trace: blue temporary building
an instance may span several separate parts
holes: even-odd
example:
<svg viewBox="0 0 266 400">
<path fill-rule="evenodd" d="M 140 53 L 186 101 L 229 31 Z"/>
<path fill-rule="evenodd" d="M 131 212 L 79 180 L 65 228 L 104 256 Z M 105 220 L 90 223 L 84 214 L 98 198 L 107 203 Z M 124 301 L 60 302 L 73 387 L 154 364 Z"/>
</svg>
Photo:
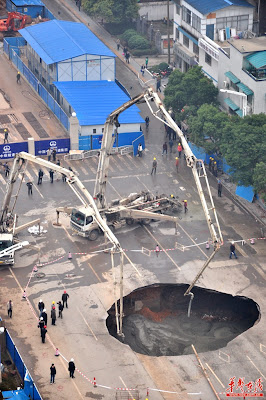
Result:
<svg viewBox="0 0 266 400">
<path fill-rule="evenodd" d="M 115 80 L 115 61 L 116 55 L 82 23 L 58 20 L 54 19 L 40 24 L 29 26 L 19 31 L 26 42 L 26 57 L 28 61 L 28 66 L 34 74 L 49 91 L 53 81 L 76 81 L 99 80 Z"/>
<path fill-rule="evenodd" d="M 87 150 L 93 148 L 99 148 L 103 131 L 104 125 L 109 114 L 126 102 L 130 99 L 128 95 L 116 82 L 110 81 L 86 81 L 82 82 L 53 82 L 58 92 L 58 96 L 60 104 L 64 111 L 70 115 L 75 112 L 79 122 L 80 145 L 80 149 Z M 140 126 L 144 121 L 137 106 L 133 105 L 125 111 L 121 113 L 118 119 L 120 124 L 118 131 L 119 138 L 117 138 L 116 145 L 120 146 L 125 145 L 131 145 L 134 140 L 142 134 Z"/>
<path fill-rule="evenodd" d="M 24 14 L 29 15 L 33 18 L 39 17 L 37 16 L 45 17 L 45 7 L 44 3 L 40 0 L 6 0 L 6 8 L 8 12 L 13 12 L 15 11 Z"/>
</svg>

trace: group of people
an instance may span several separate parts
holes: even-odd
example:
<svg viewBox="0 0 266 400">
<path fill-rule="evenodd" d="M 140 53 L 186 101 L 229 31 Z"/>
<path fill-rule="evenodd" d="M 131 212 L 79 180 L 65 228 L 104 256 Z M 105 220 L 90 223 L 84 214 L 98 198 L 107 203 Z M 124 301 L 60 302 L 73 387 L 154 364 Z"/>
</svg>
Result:
<svg viewBox="0 0 266 400">
<path fill-rule="evenodd" d="M 70 377 L 71 378 L 75 378 L 74 373 L 76 368 L 75 365 L 74 360 L 72 357 L 68 364 L 68 369 Z M 56 368 L 54 364 L 53 362 L 50 368 L 50 384 L 56 383 L 55 382 Z"/>
<path fill-rule="evenodd" d="M 45 343 L 45 339 L 47 331 L 47 322 L 48 318 L 46 310 L 45 305 L 42 299 L 40 299 L 38 305 L 39 315 L 39 319 L 38 328 L 40 328 L 40 334 L 42 339 L 42 343 Z M 63 313 L 64 307 L 68 308 L 68 300 L 69 296 L 67 292 L 65 291 L 63 292 L 61 300 L 57 302 L 58 308 L 58 318 L 63 318 Z M 51 324 L 55 326 L 56 324 L 56 310 L 55 301 L 53 301 L 51 305 Z"/>
</svg>

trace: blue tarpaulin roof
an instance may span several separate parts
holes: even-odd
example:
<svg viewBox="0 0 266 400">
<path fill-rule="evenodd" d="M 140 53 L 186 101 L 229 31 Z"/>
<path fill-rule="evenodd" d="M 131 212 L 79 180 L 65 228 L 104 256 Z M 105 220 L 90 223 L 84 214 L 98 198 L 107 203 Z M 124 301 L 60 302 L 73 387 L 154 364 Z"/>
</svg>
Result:
<svg viewBox="0 0 266 400">
<path fill-rule="evenodd" d="M 35 51 L 39 56 L 47 65 L 83 55 L 88 54 L 100 56 L 116 57 L 103 42 L 96 37 L 84 24 L 80 23 L 65 21 L 60 21 L 55 19 L 43 23 L 27 27 L 19 31 L 28 43 Z"/>
<path fill-rule="evenodd" d="M 81 126 L 102 125 L 106 122 L 106 119 L 109 114 L 124 103 L 130 100 L 123 90 L 113 81 L 70 81 L 68 82 L 54 82 L 54 84 L 74 110 Z M 124 124 L 133 123 L 144 123 L 143 118 L 140 116 L 138 107 L 134 105 L 119 115 L 119 122 Z"/>
<path fill-rule="evenodd" d="M 2 394 L 4 399 L 7 400 L 27 400 L 30 398 L 25 394 L 24 390 L 14 390 L 12 391 L 3 391 Z"/>
<path fill-rule="evenodd" d="M 237 186 L 235 194 L 245 199 L 250 202 L 252 202 L 254 195 L 254 190 L 252 186 L 244 187 L 246 186 Z"/>
<path fill-rule="evenodd" d="M 19 7 L 22 6 L 44 6 L 44 3 L 40 0 L 11 0 L 12 3 Z"/>
<path fill-rule="evenodd" d="M 246 59 L 257 69 L 264 67 L 266 64 L 266 51 L 263 51 L 259 52 L 253 53 L 247 56 Z"/>
<path fill-rule="evenodd" d="M 250 4 L 245 0 L 186 0 L 186 4 L 187 3 L 197 10 L 202 14 L 205 15 L 215 11 L 218 10 L 231 6 L 253 7 L 255 7 L 254 6 Z"/>
</svg>

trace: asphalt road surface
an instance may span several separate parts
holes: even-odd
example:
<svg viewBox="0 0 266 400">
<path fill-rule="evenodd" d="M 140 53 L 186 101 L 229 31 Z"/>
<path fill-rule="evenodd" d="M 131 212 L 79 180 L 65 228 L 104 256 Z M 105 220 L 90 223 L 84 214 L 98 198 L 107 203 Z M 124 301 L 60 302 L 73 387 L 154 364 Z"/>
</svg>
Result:
<svg viewBox="0 0 266 400">
<path fill-rule="evenodd" d="M 106 325 L 107 311 L 119 296 L 119 287 L 113 283 L 119 281 L 120 271 L 117 258 L 113 274 L 109 254 L 92 252 L 102 249 L 103 237 L 96 242 L 90 242 L 72 233 L 67 216 L 61 215 L 62 227 L 56 227 L 52 224 L 56 219 L 56 206 L 78 206 L 79 202 L 67 184 L 55 179 L 51 185 L 47 169 L 42 186 L 37 186 L 38 167 L 29 163 L 25 178 L 34 180 L 33 195 L 28 197 L 25 181 L 22 185 L 15 209 L 19 217 L 19 225 L 40 216 L 43 227 L 47 232 L 38 237 L 25 232 L 20 234 L 19 239 L 27 239 L 40 247 L 40 262 L 48 264 L 39 268 L 40 277 L 30 274 L 39 257 L 35 250 L 23 249 L 16 253 L 16 263 L 12 269 L 4 268 L 0 270 L 1 285 L 0 290 L 2 317 L 6 312 L 6 302 L 11 298 L 14 302 L 14 317 L 6 322 L 18 348 L 37 384 L 44 399 L 71 399 L 78 398 L 114 399 L 117 388 L 137 388 L 141 398 L 145 398 L 149 387 L 149 399 L 215 399 L 216 397 L 203 374 L 195 355 L 152 357 L 138 354 L 109 335 Z M 165 139 L 164 127 L 156 119 L 151 119 L 149 131 L 145 133 L 147 150 L 142 158 L 134 158 L 130 155 L 116 155 L 111 158 L 107 195 L 108 201 L 142 190 L 149 190 L 155 194 L 173 194 L 181 200 L 188 199 L 188 213 L 180 212 L 177 235 L 171 222 L 154 222 L 147 226 L 136 225 L 123 228 L 115 233 L 123 248 L 127 249 L 124 270 L 124 295 L 137 288 L 155 283 L 191 283 L 210 253 L 200 243 L 209 240 L 210 236 L 191 171 L 181 159 L 178 174 L 175 169 L 175 153 L 162 156 L 162 146 Z M 229 260 L 229 241 L 261 236 L 256 221 L 224 190 L 221 199 L 217 195 L 217 180 L 210 176 L 210 183 L 224 238 L 224 245 L 198 282 L 199 286 L 231 294 L 249 297 L 259 304 L 262 317 L 257 324 L 220 349 L 199 354 L 200 358 L 217 393 L 225 393 L 231 378 L 235 377 L 234 393 L 240 392 L 236 389 L 238 378 L 244 378 L 246 383 L 259 379 L 266 380 L 265 363 L 266 348 L 264 311 L 266 306 L 265 273 L 266 254 L 264 241 L 256 241 L 254 246 L 237 244 L 238 259 Z M 92 193 L 97 166 L 97 157 L 70 163 L 62 160 L 62 165 L 74 168 L 87 189 Z M 50 309 L 52 301 L 59 301 L 64 289 L 70 294 L 69 309 L 63 311 L 63 319 L 57 322 L 55 327 L 51 326 Z M 37 305 L 40 298 L 44 301 L 48 312 L 48 329 L 49 339 L 42 345 L 37 327 Z M 118 60 L 117 65 L 118 78 L 134 96 L 141 91 L 137 78 Z M 72 356 L 78 369 L 75 380 L 68 379 L 67 362 Z M 52 362 L 57 364 L 56 385 L 49 386 L 49 368 Z M 156 177 L 150 175 L 153 156 L 157 157 L 158 165 Z M 5 194 L 5 178 L 0 174 L 0 202 Z M 21 292 L 26 287 L 32 310 L 26 302 L 21 301 Z M 176 249 L 162 252 L 157 259 L 153 251 L 157 244 L 163 249 Z M 147 107 L 143 104 L 140 108 L 143 117 L 149 114 Z M 54 358 L 54 347 L 58 347 L 63 357 Z M 96 377 L 97 388 L 90 382 Z M 68 260 L 68 252 L 72 253 L 72 260 Z M 165 392 L 159 392 L 151 389 L 159 389 Z M 219 394 L 222 400 L 226 394 Z"/>
</svg>

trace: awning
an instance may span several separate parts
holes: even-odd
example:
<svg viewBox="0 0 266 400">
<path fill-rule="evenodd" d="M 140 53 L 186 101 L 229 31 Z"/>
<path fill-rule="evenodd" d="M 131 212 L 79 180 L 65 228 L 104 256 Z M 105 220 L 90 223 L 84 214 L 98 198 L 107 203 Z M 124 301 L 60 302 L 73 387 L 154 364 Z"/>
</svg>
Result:
<svg viewBox="0 0 266 400">
<path fill-rule="evenodd" d="M 254 95 L 254 92 L 245 85 L 244 84 L 240 82 L 241 83 L 237 83 L 237 85 L 241 91 L 247 95 L 247 96 L 250 95 Z"/>
<path fill-rule="evenodd" d="M 237 111 L 236 109 L 236 114 L 240 116 L 241 117 L 243 117 L 243 110 L 239 109 Z"/>
<path fill-rule="evenodd" d="M 237 78 L 232 72 L 229 71 L 225 73 L 225 77 L 226 76 L 235 84 L 239 83 L 240 81 L 241 80 Z"/>
<path fill-rule="evenodd" d="M 261 68 L 265 66 L 266 66 L 266 51 L 261 51 L 259 52 L 253 53 L 247 56 L 246 58 L 250 63 L 251 64 L 257 69 Z"/>
<path fill-rule="evenodd" d="M 239 109 L 239 105 L 238 107 L 230 98 L 225 98 L 224 101 L 229 107 L 230 108 L 234 111 L 238 110 Z"/>
</svg>

